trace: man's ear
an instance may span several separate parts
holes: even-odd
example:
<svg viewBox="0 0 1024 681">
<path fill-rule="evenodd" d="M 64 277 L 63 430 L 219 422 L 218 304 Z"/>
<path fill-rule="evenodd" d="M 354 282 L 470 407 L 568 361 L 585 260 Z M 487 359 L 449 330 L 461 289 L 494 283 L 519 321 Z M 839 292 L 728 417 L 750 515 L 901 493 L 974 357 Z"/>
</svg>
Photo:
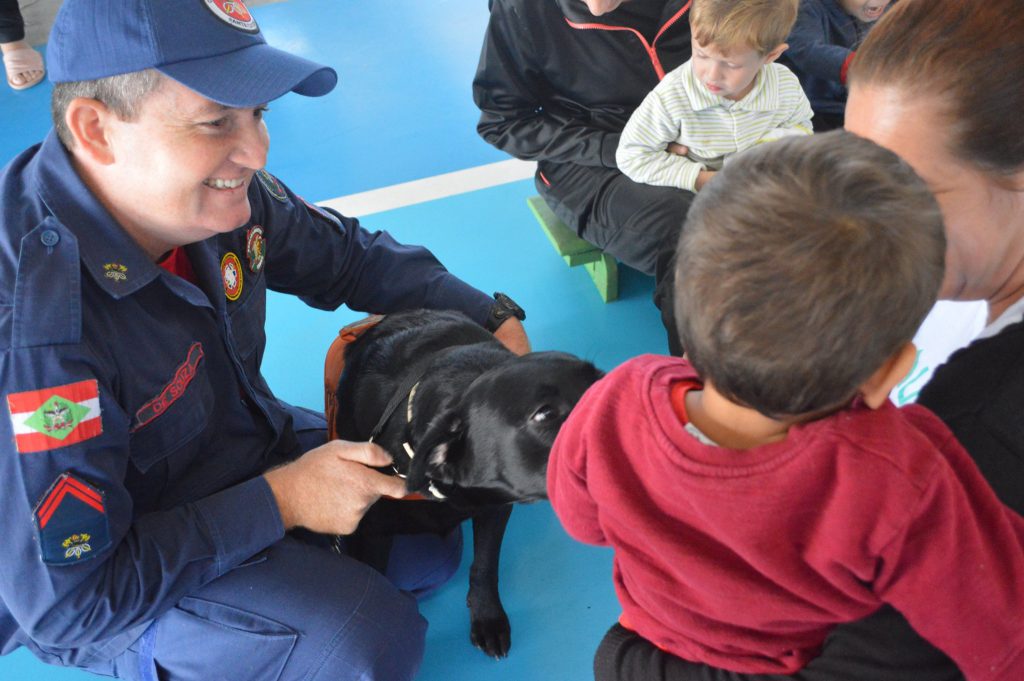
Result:
<svg viewBox="0 0 1024 681">
<path fill-rule="evenodd" d="M 105 104 L 95 99 L 80 97 L 70 102 L 65 113 L 65 122 L 74 141 L 74 153 L 100 165 L 109 165 L 115 160 L 110 138 L 110 123 L 118 117 Z"/>
<path fill-rule="evenodd" d="M 888 359 L 859 389 L 859 393 L 866 405 L 872 409 L 877 409 L 884 404 L 890 393 L 908 374 L 912 370 L 917 359 L 917 347 L 911 342 L 907 342 Z"/>
<path fill-rule="evenodd" d="M 781 43 L 764 56 L 764 63 L 767 64 L 776 61 L 789 46 L 787 43 Z"/>
</svg>

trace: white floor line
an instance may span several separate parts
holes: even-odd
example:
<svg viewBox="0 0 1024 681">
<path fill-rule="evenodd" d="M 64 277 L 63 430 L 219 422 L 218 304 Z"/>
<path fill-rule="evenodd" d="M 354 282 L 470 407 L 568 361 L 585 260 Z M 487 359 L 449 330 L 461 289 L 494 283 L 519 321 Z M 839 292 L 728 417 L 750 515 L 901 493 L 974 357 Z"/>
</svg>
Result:
<svg viewBox="0 0 1024 681">
<path fill-rule="evenodd" d="M 536 163 L 514 159 L 503 161 L 364 192 L 317 202 L 321 205 L 335 209 L 345 215 L 360 217 L 376 213 L 530 178 L 534 176 Z"/>
</svg>

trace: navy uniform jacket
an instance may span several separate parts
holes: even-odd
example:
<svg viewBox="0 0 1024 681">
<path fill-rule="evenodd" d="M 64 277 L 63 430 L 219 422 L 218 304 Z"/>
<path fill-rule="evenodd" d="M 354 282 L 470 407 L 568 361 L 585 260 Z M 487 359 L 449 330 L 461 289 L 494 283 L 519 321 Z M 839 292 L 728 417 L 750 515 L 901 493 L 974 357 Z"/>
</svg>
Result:
<svg viewBox="0 0 1024 681">
<path fill-rule="evenodd" d="M 0 515 L 4 521 L 0 555 L 0 654 L 25 644 L 43 658 L 69 665 L 115 656 L 187 593 L 221 575 L 283 537 L 282 521 L 262 470 L 301 454 L 295 431 L 318 425 L 310 416 L 277 400 L 261 375 L 267 289 L 294 294 L 316 308 L 333 309 L 343 303 L 356 310 L 383 312 L 412 307 L 459 308 L 483 324 L 493 300 L 449 274 L 425 248 L 399 245 L 388 234 L 366 232 L 354 219 L 331 216 L 307 205 L 268 174 L 254 179 L 249 189 L 252 221 L 236 231 L 185 247 L 200 287 L 157 267 L 108 214 L 77 176 L 62 145 L 52 132 L 44 142 L 15 158 L 0 176 L 0 384 L 6 413 L 0 419 Z"/>
</svg>

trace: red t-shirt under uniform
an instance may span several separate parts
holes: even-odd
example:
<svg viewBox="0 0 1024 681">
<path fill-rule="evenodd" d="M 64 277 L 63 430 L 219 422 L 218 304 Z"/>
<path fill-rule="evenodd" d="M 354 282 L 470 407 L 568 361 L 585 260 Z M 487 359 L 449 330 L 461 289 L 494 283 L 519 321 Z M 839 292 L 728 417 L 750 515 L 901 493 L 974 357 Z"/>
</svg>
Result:
<svg viewBox="0 0 1024 681">
<path fill-rule="evenodd" d="M 675 385 L 700 381 L 686 360 L 646 355 L 625 363 L 589 389 L 561 429 L 548 467 L 548 489 L 553 508 L 569 534 L 583 542 L 614 547 L 614 581 L 626 625 L 658 646 L 682 658 L 744 673 L 793 673 L 815 656 L 833 625 L 865 617 L 886 602 L 901 611 L 918 632 L 949 655 L 972 681 L 1024 678 L 1024 521 L 998 501 L 971 459 L 940 420 L 920 405 L 897 408 L 888 402 L 876 411 L 859 404 L 820 420 L 792 427 L 783 441 L 741 451 L 704 444 L 687 431 L 670 398 Z"/>
</svg>

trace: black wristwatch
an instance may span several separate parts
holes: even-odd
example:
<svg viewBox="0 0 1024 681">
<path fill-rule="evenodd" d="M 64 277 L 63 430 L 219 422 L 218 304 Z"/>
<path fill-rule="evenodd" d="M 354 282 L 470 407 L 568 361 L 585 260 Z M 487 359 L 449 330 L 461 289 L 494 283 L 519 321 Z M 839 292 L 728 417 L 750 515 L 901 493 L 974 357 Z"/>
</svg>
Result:
<svg viewBox="0 0 1024 681">
<path fill-rule="evenodd" d="M 507 295 L 496 291 L 493 295 L 495 302 L 491 309 L 485 327 L 493 333 L 506 320 L 510 317 L 514 317 L 521 321 L 525 320 L 526 315 L 524 310 Z"/>
</svg>

